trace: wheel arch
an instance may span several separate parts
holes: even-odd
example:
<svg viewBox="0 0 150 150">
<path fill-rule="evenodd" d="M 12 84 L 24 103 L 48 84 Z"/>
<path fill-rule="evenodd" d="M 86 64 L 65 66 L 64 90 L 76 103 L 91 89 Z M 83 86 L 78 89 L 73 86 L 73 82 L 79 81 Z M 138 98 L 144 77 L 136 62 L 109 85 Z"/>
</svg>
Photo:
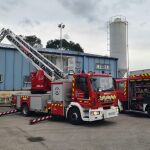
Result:
<svg viewBox="0 0 150 150">
<path fill-rule="evenodd" d="M 66 113 L 66 118 L 68 118 L 68 114 L 70 110 L 74 108 L 79 110 L 80 112 L 81 118 L 83 118 L 83 109 L 80 104 L 73 102 L 68 106 Z"/>
<path fill-rule="evenodd" d="M 29 106 L 27 102 L 22 102 L 21 105 L 21 110 L 23 106 L 26 105 L 27 105 L 28 109 L 29 107 Z"/>
<path fill-rule="evenodd" d="M 23 116 L 27 117 L 30 113 L 30 112 L 29 108 L 28 103 L 24 102 L 21 104 L 21 112 Z"/>
<path fill-rule="evenodd" d="M 147 104 L 145 108 L 145 111 L 149 110 L 147 109 L 150 108 L 150 104 Z"/>
</svg>

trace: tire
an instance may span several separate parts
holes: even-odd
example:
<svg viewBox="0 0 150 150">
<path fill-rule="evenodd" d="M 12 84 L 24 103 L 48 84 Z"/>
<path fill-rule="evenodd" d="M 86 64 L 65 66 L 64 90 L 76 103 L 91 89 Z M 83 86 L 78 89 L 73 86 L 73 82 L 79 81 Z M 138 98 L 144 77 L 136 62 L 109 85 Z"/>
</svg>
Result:
<svg viewBox="0 0 150 150">
<path fill-rule="evenodd" d="M 27 117 L 29 114 L 29 109 L 27 104 L 23 104 L 21 110 L 22 115 Z"/>
<path fill-rule="evenodd" d="M 147 109 L 148 116 L 150 119 L 150 105 Z"/>
<path fill-rule="evenodd" d="M 68 119 L 71 124 L 77 125 L 81 124 L 82 121 L 80 112 L 78 108 L 73 108 L 69 110 L 68 115 Z"/>
</svg>

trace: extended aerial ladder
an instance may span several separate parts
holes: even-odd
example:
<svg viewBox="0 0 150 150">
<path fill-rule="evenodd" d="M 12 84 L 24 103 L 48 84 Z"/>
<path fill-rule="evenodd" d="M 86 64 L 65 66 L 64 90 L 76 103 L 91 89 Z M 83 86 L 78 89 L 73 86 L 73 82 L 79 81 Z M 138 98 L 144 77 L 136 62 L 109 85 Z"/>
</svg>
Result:
<svg viewBox="0 0 150 150">
<path fill-rule="evenodd" d="M 22 37 L 15 34 L 9 29 L 5 29 L 3 28 L 0 32 L 0 42 L 6 37 L 13 45 L 13 46 L 17 48 L 21 54 L 31 62 L 38 70 L 41 69 L 43 70 L 45 75 L 49 80 L 60 79 L 65 77 L 62 70 L 61 70 L 49 60 L 46 58 L 34 48 L 27 43 Z"/>
</svg>

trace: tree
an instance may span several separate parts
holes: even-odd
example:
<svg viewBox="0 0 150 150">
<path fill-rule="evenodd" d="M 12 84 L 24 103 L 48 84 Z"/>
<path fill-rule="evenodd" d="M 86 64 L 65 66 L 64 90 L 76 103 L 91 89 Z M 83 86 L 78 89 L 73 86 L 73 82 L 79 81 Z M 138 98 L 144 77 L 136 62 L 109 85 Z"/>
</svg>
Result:
<svg viewBox="0 0 150 150">
<path fill-rule="evenodd" d="M 32 46 L 38 48 L 39 48 L 43 47 L 41 43 L 41 41 L 37 36 L 33 35 L 29 36 L 25 36 L 24 39 L 24 40 Z"/>
<path fill-rule="evenodd" d="M 77 43 L 75 43 L 72 41 L 68 42 L 67 40 L 63 39 L 62 40 L 62 48 L 65 50 L 71 51 L 84 52 L 84 51 L 81 46 Z M 54 39 L 56 40 L 49 40 L 46 45 L 46 48 L 52 48 L 59 49 L 60 47 L 60 40 L 58 39 Z"/>
</svg>

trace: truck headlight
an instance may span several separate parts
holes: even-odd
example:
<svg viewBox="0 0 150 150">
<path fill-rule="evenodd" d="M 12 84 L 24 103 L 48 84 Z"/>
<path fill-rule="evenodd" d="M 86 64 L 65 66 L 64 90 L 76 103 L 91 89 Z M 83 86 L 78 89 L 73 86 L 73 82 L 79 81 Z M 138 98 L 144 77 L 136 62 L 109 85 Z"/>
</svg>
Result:
<svg viewBox="0 0 150 150">
<path fill-rule="evenodd" d="M 100 111 L 91 111 L 90 113 L 92 116 L 99 115 L 100 115 Z"/>
<path fill-rule="evenodd" d="M 117 106 L 115 109 L 118 114 L 119 110 Z"/>
</svg>

